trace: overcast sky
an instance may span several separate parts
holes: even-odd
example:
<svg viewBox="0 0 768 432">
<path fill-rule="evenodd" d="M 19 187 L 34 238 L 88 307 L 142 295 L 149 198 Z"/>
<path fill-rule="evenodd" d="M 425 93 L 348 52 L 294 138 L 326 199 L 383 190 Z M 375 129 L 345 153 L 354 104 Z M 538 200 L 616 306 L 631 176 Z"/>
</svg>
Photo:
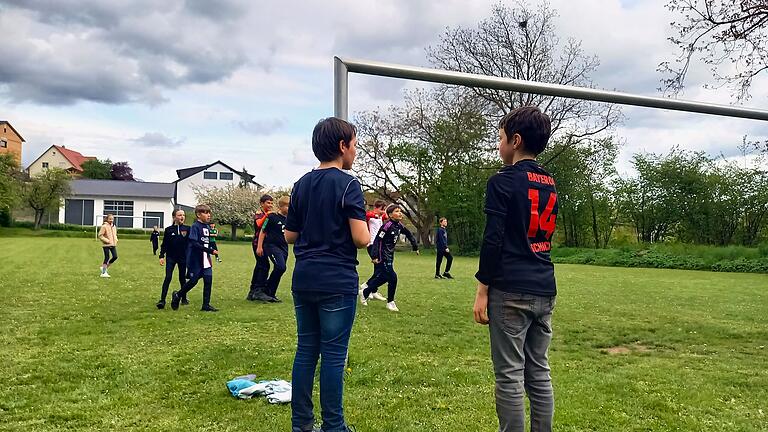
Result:
<svg viewBox="0 0 768 432">
<path fill-rule="evenodd" d="M 139 0 L 115 2 L 106 0 L 0 0 L 0 59 L 0 119 L 10 121 L 26 140 L 23 157 L 25 166 L 52 144 L 65 145 L 86 155 L 130 162 L 137 178 L 154 181 L 173 181 L 176 169 L 208 163 L 219 159 L 238 169 L 245 166 L 258 182 L 270 185 L 289 185 L 316 163 L 310 149 L 311 129 L 319 118 L 332 115 L 332 57 L 336 55 L 426 66 L 424 48 L 436 42 L 446 27 L 472 26 L 488 15 L 495 0 L 391 0 L 262 1 L 234 0 Z M 672 17 L 659 0 L 555 0 L 550 3 L 558 12 L 557 31 L 562 40 L 570 37 L 583 41 L 584 52 L 597 55 L 602 63 L 592 78 L 598 87 L 656 96 L 660 77 L 657 64 L 674 56 L 674 47 L 667 41 Z M 637 151 L 664 151 L 674 145 L 733 157 L 744 133 L 755 139 L 768 137 L 768 129 L 759 122 L 636 108 L 624 108 L 626 119 L 616 133 L 625 142 L 621 166 Z M 350 112 L 399 102 L 403 86 L 418 86 L 396 79 L 350 76 Z M 694 68 L 684 98 L 730 104 L 730 92 L 702 89 L 701 84 L 709 78 L 705 68 Z M 765 107 L 768 83 L 763 79 L 756 81 L 748 106 Z"/>
</svg>

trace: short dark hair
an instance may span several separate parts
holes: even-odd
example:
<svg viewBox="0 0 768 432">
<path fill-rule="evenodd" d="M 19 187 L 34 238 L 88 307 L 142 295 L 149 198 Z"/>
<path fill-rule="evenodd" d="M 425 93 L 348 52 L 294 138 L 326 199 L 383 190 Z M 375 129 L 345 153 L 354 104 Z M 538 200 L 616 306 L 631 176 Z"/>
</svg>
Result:
<svg viewBox="0 0 768 432">
<path fill-rule="evenodd" d="M 537 106 L 525 106 L 516 109 L 506 114 L 499 123 L 499 128 L 504 130 L 509 141 L 516 132 L 522 137 L 523 146 L 525 150 L 536 155 L 542 153 L 545 149 L 551 134 L 551 122 L 549 116 L 541 111 Z"/>
<path fill-rule="evenodd" d="M 439 223 L 441 223 L 443 221 L 447 221 L 447 218 L 443 217 L 440 217 L 439 219 Z"/>
<path fill-rule="evenodd" d="M 268 201 L 274 201 L 273 197 L 272 196 L 268 194 L 265 194 L 260 197 L 260 204 L 262 204 Z"/>
<path fill-rule="evenodd" d="M 401 209 L 402 211 L 402 207 L 399 204 L 395 203 L 388 205 L 386 209 L 386 214 L 389 215 L 397 209 Z"/>
<path fill-rule="evenodd" d="M 313 152 L 320 162 L 329 162 L 335 160 L 340 156 L 339 147 L 339 142 L 342 140 L 347 148 L 356 134 L 356 130 L 355 126 L 346 121 L 336 117 L 329 117 L 319 121 L 313 130 L 312 145 Z"/>
<path fill-rule="evenodd" d="M 384 200 L 380 199 L 376 199 L 373 204 L 373 207 L 376 208 L 384 208 L 386 207 L 386 203 Z"/>
<path fill-rule="evenodd" d="M 205 204 L 200 204 L 195 207 L 195 214 L 198 215 L 202 213 L 211 213 L 211 207 Z"/>
<path fill-rule="evenodd" d="M 177 208 L 173 211 L 172 216 L 175 217 L 178 212 L 187 213 L 181 208 Z"/>
</svg>

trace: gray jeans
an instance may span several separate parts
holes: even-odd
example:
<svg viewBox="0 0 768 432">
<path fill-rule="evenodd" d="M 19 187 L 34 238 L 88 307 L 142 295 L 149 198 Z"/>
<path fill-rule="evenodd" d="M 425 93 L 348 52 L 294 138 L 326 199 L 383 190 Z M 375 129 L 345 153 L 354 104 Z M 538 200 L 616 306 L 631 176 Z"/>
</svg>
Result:
<svg viewBox="0 0 768 432">
<path fill-rule="evenodd" d="M 555 297 L 544 297 L 532 295 L 507 293 L 492 288 L 489 292 L 488 311 L 491 349 L 496 381 L 496 406 L 500 432 L 523 432 L 525 428 L 525 415 L 524 392 L 529 396 L 531 411 L 531 432 L 542 432 L 551 431 L 554 409 L 554 399 L 548 360 L 548 350 L 552 335 L 551 317 L 555 304 Z"/>
</svg>

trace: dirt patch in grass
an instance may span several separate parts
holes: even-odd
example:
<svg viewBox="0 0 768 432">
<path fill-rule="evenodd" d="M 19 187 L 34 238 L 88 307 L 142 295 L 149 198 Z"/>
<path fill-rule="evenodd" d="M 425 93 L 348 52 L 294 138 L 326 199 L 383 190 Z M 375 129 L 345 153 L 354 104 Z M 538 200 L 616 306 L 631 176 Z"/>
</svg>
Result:
<svg viewBox="0 0 768 432">
<path fill-rule="evenodd" d="M 651 348 L 647 346 L 637 343 L 625 346 L 618 346 L 603 348 L 600 351 L 606 354 L 613 355 L 626 355 L 634 353 L 646 353 L 651 352 Z"/>
</svg>

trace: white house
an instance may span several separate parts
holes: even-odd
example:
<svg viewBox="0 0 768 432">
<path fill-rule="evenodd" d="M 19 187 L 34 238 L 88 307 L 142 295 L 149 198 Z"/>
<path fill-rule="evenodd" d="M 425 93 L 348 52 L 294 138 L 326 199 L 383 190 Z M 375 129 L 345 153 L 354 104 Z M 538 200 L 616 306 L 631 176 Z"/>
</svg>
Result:
<svg viewBox="0 0 768 432">
<path fill-rule="evenodd" d="M 162 227 L 171 225 L 174 203 L 175 183 L 164 183 L 106 180 L 77 179 L 70 182 L 71 194 L 65 201 L 59 212 L 59 223 L 63 223 L 90 226 L 101 225 L 104 215 L 112 213 L 115 217 L 115 223 L 117 227 L 130 228 L 151 228 L 155 225 Z"/>
<path fill-rule="evenodd" d="M 219 160 L 207 165 L 176 170 L 178 178 L 175 182 L 175 204 L 179 207 L 189 210 L 197 206 L 196 190 L 200 188 L 213 187 L 222 187 L 228 185 L 236 185 L 240 184 L 243 173 L 234 169 Z M 261 188 L 261 185 L 253 181 L 254 176 L 246 173 L 248 180 L 248 185 L 254 187 Z"/>
</svg>

